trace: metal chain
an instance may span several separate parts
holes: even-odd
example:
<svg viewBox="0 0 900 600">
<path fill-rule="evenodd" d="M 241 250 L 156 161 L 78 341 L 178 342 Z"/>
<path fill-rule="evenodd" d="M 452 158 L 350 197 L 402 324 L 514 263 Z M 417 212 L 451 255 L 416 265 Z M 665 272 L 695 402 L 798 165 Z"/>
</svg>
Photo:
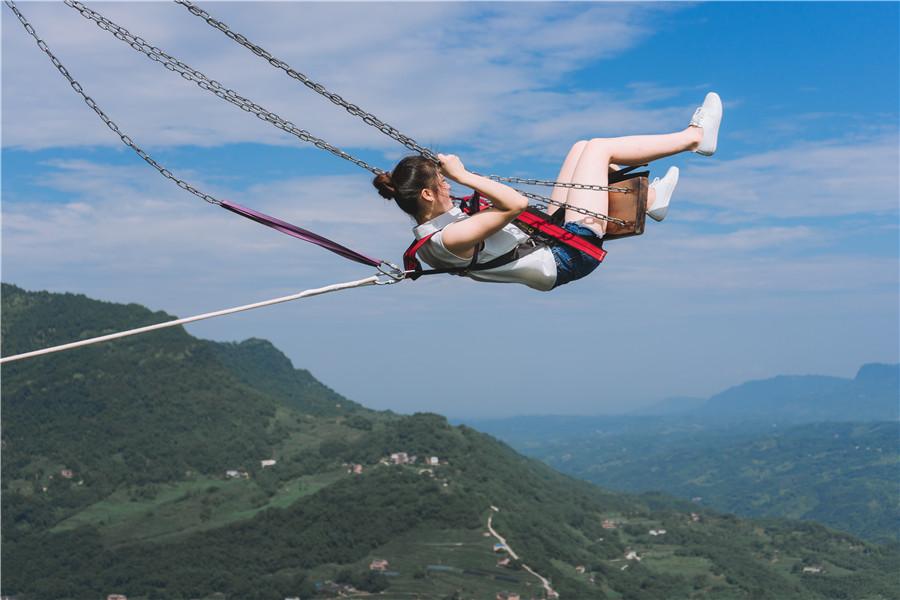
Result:
<svg viewBox="0 0 900 600">
<path fill-rule="evenodd" d="M 537 204 L 531 204 L 528 206 L 534 208 L 545 209 L 549 205 L 553 205 L 567 210 L 571 210 L 590 217 L 622 226 L 628 226 L 627 221 L 604 214 L 577 207 L 562 201 L 558 201 L 544 196 L 529 192 L 516 188 L 512 188 L 517 192 L 529 199 L 537 201 Z M 625 192 L 630 192 L 630 189 L 622 188 Z"/>
<path fill-rule="evenodd" d="M 627 193 L 633 191 L 628 188 L 576 183 L 566 183 L 528 178 L 508 177 L 493 175 L 481 175 L 496 181 L 502 182 L 517 183 L 542 186 L 555 186 L 574 189 L 601 191 L 607 191 Z"/>
<path fill-rule="evenodd" d="M 289 133 L 296 136 L 374 173 L 383 172 L 319 139 L 278 116 L 243 97 L 167 54 L 75 0 L 66 0 L 66 4 L 77 10 L 84 16 L 92 20 L 100 27 L 173 72 L 179 73 L 183 78 L 193 81 L 203 88 Z M 134 143 L 83 89 L 39 36 L 12 0 L 5 0 L 5 4 L 13 11 L 25 29 L 35 40 L 38 46 L 50 59 L 53 64 L 85 102 L 120 139 L 145 161 L 153 167 L 162 175 L 184 190 L 211 204 L 221 205 L 221 201 L 177 177 Z M 625 225 L 623 221 L 601 214 L 568 205 L 533 193 L 517 190 L 525 196 L 546 205 L 550 204 L 566 208 L 593 217 Z"/>
<path fill-rule="evenodd" d="M 203 89 L 290 134 L 338 157 L 353 163 L 375 174 L 380 174 L 382 170 L 369 164 L 330 144 L 324 140 L 299 127 L 223 85 L 149 43 L 141 37 L 131 34 L 128 30 L 89 8 L 76 0 L 66 0 L 65 4 L 76 10 L 85 18 L 93 21 L 99 27 L 167 69 L 179 74 L 182 78 L 195 83 Z"/>
<path fill-rule="evenodd" d="M 518 192 L 527 198 L 538 201 L 539 205 L 535 206 L 534 204 L 529 205 L 536 208 L 545 208 L 549 204 L 557 206 L 566 210 L 570 210 L 590 217 L 612 223 L 625 227 L 628 226 L 628 222 L 622 219 L 599 213 L 594 212 L 586 209 L 562 202 L 557 201 L 532 193 L 517 189 Z"/>
<path fill-rule="evenodd" d="M 142 159 L 155 168 L 158 172 L 184 190 L 211 204 L 220 206 L 224 203 L 211 195 L 201 191 L 185 181 L 177 177 L 134 143 L 132 139 L 121 131 L 118 125 L 103 112 L 93 99 L 85 93 L 81 84 L 74 79 L 66 68 L 51 51 L 46 43 L 37 34 L 35 30 L 18 8 L 13 0 L 4 0 L 5 4 L 13 11 L 25 29 L 35 40 L 38 46 L 50 59 L 59 72 L 64 76 L 74 90 L 83 98 L 85 102 L 121 140 L 125 144 L 137 153 Z M 380 274 L 370 278 L 374 284 L 379 285 L 393 284 L 406 278 L 406 271 L 391 263 L 383 261 L 376 267 Z"/>
<path fill-rule="evenodd" d="M 359 118 L 410 149 L 437 163 L 439 162 L 436 155 L 429 149 L 424 147 L 392 126 L 380 120 L 376 116 L 345 100 L 341 96 L 326 89 L 323 85 L 312 80 L 304 74 L 297 71 L 285 62 L 273 56 L 270 52 L 248 40 L 244 35 L 234 32 L 224 23 L 214 18 L 208 13 L 187 0 L 174 0 L 179 4 L 183 6 L 194 15 L 203 19 L 211 26 L 220 31 L 232 40 L 245 47 L 277 68 L 283 70 L 286 74 L 337 105 L 343 107 L 348 113 Z"/>
<path fill-rule="evenodd" d="M 343 107 L 348 113 L 359 118 L 409 149 L 427 158 L 437 164 L 441 163 L 433 151 L 418 144 L 415 140 L 356 105 L 349 102 L 336 93 L 330 91 L 321 84 L 312 80 L 306 75 L 297 71 L 284 61 L 275 57 L 268 51 L 251 41 L 243 35 L 232 30 L 223 22 L 218 20 L 188 0 L 174 0 L 192 14 L 204 20 L 211 26 L 220 31 L 232 40 L 248 49 L 308 88 L 324 97 L 336 105 Z M 472 173 L 497 181 L 546 186 L 603 191 L 630 192 L 628 188 L 616 188 L 607 186 L 510 177 Z"/>
<path fill-rule="evenodd" d="M 102 111 L 93 99 L 85 93 L 80 83 L 75 80 L 68 71 L 51 51 L 46 43 L 37 34 L 33 27 L 19 10 L 13 1 L 6 0 L 5 4 L 13 11 L 25 29 L 35 40 L 38 46 L 50 59 L 53 64 L 85 102 L 113 132 L 117 134 L 123 143 L 136 152 L 142 159 L 153 167 L 162 175 L 173 182 L 181 188 L 209 203 L 219 205 L 221 201 L 208 194 L 204 193 L 178 177 L 160 164 L 134 143 L 132 139 L 121 131 L 118 125 Z"/>
<path fill-rule="evenodd" d="M 550 203 L 566 210 L 571 210 L 578 213 L 622 226 L 626 227 L 630 224 L 625 220 L 597 213 L 586 209 L 561 202 L 555 201 L 547 202 L 548 198 L 531 193 L 516 189 L 517 192 L 528 198 L 539 201 L 535 203 L 529 204 L 529 208 L 533 208 L 545 210 Z M 454 196 L 450 196 L 456 205 L 461 205 L 466 198 Z M 487 203 L 490 207 L 490 202 Z"/>
<path fill-rule="evenodd" d="M 185 79 L 193 82 L 203 89 L 277 127 L 338 157 L 353 163 L 375 174 L 385 172 L 359 159 L 300 128 L 258 104 L 242 96 L 234 90 L 226 88 L 221 84 L 150 43 L 76 0 L 65 0 L 65 4 L 76 10 L 84 17 L 144 55 Z M 588 216 L 612 222 L 620 221 L 607 215 L 582 209 L 576 209 L 565 203 L 532 193 L 517 190 L 525 196 L 541 202 L 543 206 L 553 205 L 577 211 Z M 501 181 L 541 185 L 550 185 L 556 182 L 510 177 L 489 176 L 490 178 Z M 577 189 L 597 189 L 628 192 L 626 188 L 569 183 L 562 186 Z M 436 159 L 433 154 L 425 157 Z M 336 93 L 334 96 L 344 102 Z M 229 37 L 240 35 L 232 33 Z M 406 136 L 401 136 L 405 139 L 411 139 Z M 417 146 L 416 151 L 422 148 Z"/>
</svg>

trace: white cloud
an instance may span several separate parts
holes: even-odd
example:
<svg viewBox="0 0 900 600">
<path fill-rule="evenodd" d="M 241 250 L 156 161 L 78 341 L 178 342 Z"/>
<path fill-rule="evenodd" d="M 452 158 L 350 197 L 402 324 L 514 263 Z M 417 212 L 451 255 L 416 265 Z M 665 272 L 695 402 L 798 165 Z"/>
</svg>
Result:
<svg viewBox="0 0 900 600">
<path fill-rule="evenodd" d="M 403 4 L 219 3 L 210 8 L 219 17 L 294 66 L 428 145 L 469 140 L 479 147 L 481 139 L 513 134 L 508 141 L 524 146 L 584 135 L 583 123 L 659 123 L 658 117 L 627 108 L 634 90 L 619 99 L 587 90 L 564 95 L 545 92 L 587 61 L 603 59 L 629 48 L 649 36 L 656 11 L 641 5 L 407 3 Z M 200 91 L 125 46 L 62 4 L 25 4 L 22 9 L 89 94 L 140 143 L 150 146 L 186 144 L 208 145 L 252 141 L 270 144 L 300 143 Z M 397 145 L 271 67 L 179 7 L 165 3 L 91 3 L 95 9 L 181 59 L 313 133 L 342 146 L 394 149 Z M 28 148 L 119 143 L 90 114 L 14 19 L 3 19 L 4 146 Z M 563 121 L 553 116 L 580 113 Z"/>
<path fill-rule="evenodd" d="M 729 212 L 744 213 L 774 219 L 789 217 L 815 217 L 873 212 L 896 212 L 900 203 L 900 153 L 897 134 L 863 140 L 827 140 L 816 142 L 805 142 L 733 159 L 715 159 L 708 161 L 692 161 L 686 165 L 677 193 L 680 197 Z"/>
<path fill-rule="evenodd" d="M 318 266 L 332 257 L 323 251 L 233 215 L 182 192 L 143 166 L 118 167 L 77 160 L 48 162 L 54 170 L 42 177 L 41 185 L 65 194 L 74 200 L 60 204 L 6 198 L 4 204 L 4 259 L 22 269 L 43 262 L 86 263 L 106 255 L 117 258 L 107 266 L 113 268 L 129 255 L 159 258 L 161 269 L 166 269 L 173 260 L 199 259 L 216 263 L 224 260 L 236 267 L 252 269 L 257 260 L 276 268 L 292 262 L 284 253 L 290 247 L 292 256 L 309 253 L 308 264 Z M 394 209 L 372 199 L 371 185 L 352 177 L 315 177 L 255 185 L 244 193 L 209 184 L 192 173 L 185 173 L 194 183 L 219 195 L 308 228 L 328 222 L 328 233 L 363 244 L 374 238 L 396 238 L 385 231 L 406 220 Z M 59 245 L 70 246 L 70 251 L 60 256 Z M 143 268 L 154 268 L 152 263 L 143 262 Z"/>
<path fill-rule="evenodd" d="M 707 251 L 739 251 L 744 252 L 759 249 L 772 250 L 786 245 L 804 242 L 807 247 L 815 244 L 815 240 L 819 239 L 822 234 L 807 226 L 795 227 L 757 227 L 747 228 L 724 234 L 709 233 L 697 234 L 679 241 L 678 245 L 685 249 Z"/>
</svg>

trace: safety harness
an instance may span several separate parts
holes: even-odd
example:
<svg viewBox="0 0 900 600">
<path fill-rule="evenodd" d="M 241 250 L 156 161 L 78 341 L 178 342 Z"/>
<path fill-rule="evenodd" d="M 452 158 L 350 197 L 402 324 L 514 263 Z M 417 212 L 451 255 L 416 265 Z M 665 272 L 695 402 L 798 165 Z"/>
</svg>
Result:
<svg viewBox="0 0 900 600">
<path fill-rule="evenodd" d="M 564 215 L 565 210 L 558 210 L 552 216 L 534 208 L 528 208 L 512 222 L 527 234 L 528 238 L 506 253 L 482 264 L 478 262 L 479 254 L 483 244 L 477 246 L 470 262 L 465 266 L 424 269 L 417 257 L 418 251 L 443 227 L 413 242 L 404 253 L 404 268 L 407 272 L 407 277 L 414 280 L 423 275 L 440 274 L 455 274 L 463 276 L 475 271 L 484 271 L 500 267 L 520 259 L 536 250 L 556 244 L 563 244 L 583 252 L 602 262 L 607 253 L 602 247 L 602 239 L 581 236 L 565 229 L 558 224 Z M 472 195 L 456 199 L 460 201 L 460 208 L 466 215 L 472 215 L 490 206 L 476 190 Z"/>
</svg>

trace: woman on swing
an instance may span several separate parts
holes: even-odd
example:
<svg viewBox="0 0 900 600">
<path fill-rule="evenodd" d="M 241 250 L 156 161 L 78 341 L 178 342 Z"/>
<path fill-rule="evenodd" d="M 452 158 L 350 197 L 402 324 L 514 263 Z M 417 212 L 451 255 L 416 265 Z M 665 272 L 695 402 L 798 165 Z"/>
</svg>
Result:
<svg viewBox="0 0 900 600">
<path fill-rule="evenodd" d="M 457 156 L 439 154 L 440 166 L 421 156 L 409 156 L 400 161 L 392 172 L 377 175 L 373 183 L 382 197 L 393 200 L 419 224 L 413 230 L 417 240 L 433 234 L 418 252 L 433 268 L 467 267 L 478 249 L 477 263 L 482 264 L 504 255 L 529 236 L 511 222 L 528 207 L 527 199 L 509 186 L 468 172 Z M 710 157 L 716 150 L 718 131 L 722 116 L 722 104 L 717 94 L 709 93 L 686 129 L 678 133 L 593 139 L 576 143 L 569 152 L 561 168 L 557 182 L 607 186 L 609 173 L 620 165 L 639 165 L 687 151 Z M 536 250 L 497 268 L 466 272 L 467 276 L 479 281 L 521 283 L 541 291 L 547 291 L 586 276 L 600 264 L 595 258 L 562 243 Z M 603 215 L 608 214 L 608 191 L 555 187 L 551 195 L 552 200 Z M 650 184 L 647 201 L 647 215 L 658 222 L 664 220 L 678 177 L 678 169 L 672 166 L 664 177 Z M 468 216 L 452 204 L 448 179 L 473 189 L 490 200 L 492 207 Z M 602 238 L 606 231 L 606 221 L 566 209 L 564 229 L 580 236 Z"/>
</svg>

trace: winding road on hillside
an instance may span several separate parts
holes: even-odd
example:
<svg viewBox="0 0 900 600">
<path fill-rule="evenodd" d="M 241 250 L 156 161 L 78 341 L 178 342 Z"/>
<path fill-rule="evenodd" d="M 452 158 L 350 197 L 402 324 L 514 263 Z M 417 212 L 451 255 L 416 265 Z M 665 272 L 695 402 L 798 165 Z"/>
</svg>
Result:
<svg viewBox="0 0 900 600">
<path fill-rule="evenodd" d="M 502 536 L 493 529 L 492 524 L 492 520 L 493 514 L 490 514 L 487 523 L 487 527 L 489 531 L 504 547 L 510 556 L 514 559 L 520 561 L 522 568 L 540 580 L 547 593 L 548 598 L 558 598 L 559 594 L 551 587 L 549 580 L 536 572 L 527 565 L 521 562 L 518 556 L 513 550 Z M 495 512 L 499 512 L 499 508 L 491 505 L 491 510 Z"/>
</svg>

